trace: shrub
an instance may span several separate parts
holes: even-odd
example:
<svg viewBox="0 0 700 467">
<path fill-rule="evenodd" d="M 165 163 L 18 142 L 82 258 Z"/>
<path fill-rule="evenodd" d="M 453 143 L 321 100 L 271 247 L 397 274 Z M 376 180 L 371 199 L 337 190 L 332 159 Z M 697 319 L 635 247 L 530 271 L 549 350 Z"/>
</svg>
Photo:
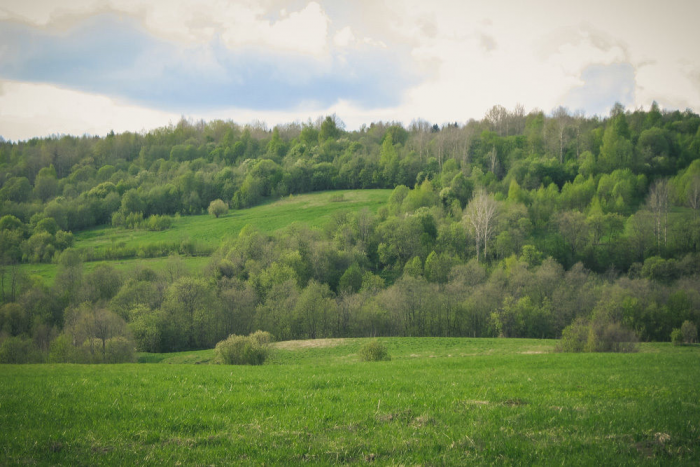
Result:
<svg viewBox="0 0 700 467">
<path fill-rule="evenodd" d="M 227 339 L 218 343 L 215 348 L 215 352 L 217 360 L 226 364 L 241 365 L 262 365 L 269 355 L 269 344 L 273 337 L 267 332 L 258 331 L 247 336 L 230 335 Z"/>
<path fill-rule="evenodd" d="M 392 360 L 385 345 L 380 342 L 376 340 L 372 340 L 361 347 L 359 354 L 361 361 L 387 361 Z"/>
<path fill-rule="evenodd" d="M 272 334 L 266 331 L 261 331 L 259 330 L 249 335 L 249 339 L 250 338 L 255 341 L 258 345 L 262 346 L 266 346 L 270 344 L 274 340 Z"/>
<path fill-rule="evenodd" d="M 16 363 L 20 364 L 29 363 L 40 363 L 43 359 L 41 353 L 32 340 L 20 337 L 9 337 L 0 342 L 0 363 Z"/>
<path fill-rule="evenodd" d="M 615 322 L 607 322 L 599 323 L 593 322 L 590 326 L 586 350 L 590 352 L 635 352 L 638 350 L 637 345 L 638 339 L 635 333 L 631 330 L 624 327 L 619 323 Z"/>
<path fill-rule="evenodd" d="M 579 318 L 563 330 L 561 339 L 555 350 L 563 352 L 636 352 L 638 339 L 635 332 L 614 321 L 597 320 L 589 321 Z"/>
<path fill-rule="evenodd" d="M 166 230 L 170 228 L 172 224 L 172 217 L 165 215 L 152 215 L 142 223 L 143 227 L 148 230 L 153 231 L 161 231 Z"/>
<path fill-rule="evenodd" d="M 106 344 L 105 363 L 130 363 L 135 362 L 136 358 L 135 357 L 134 346 L 133 342 L 122 336 L 107 339 Z"/>
<path fill-rule="evenodd" d="M 680 328 L 675 328 L 672 330 L 671 337 L 672 344 L 677 346 L 682 344 L 684 339 L 683 338 L 683 334 Z"/>
<path fill-rule="evenodd" d="M 562 332 L 562 336 L 556 347 L 556 351 L 563 352 L 583 352 L 587 342 L 590 328 L 588 323 L 585 319 L 579 318 L 570 325 L 565 328 Z"/>
<path fill-rule="evenodd" d="M 681 328 L 681 332 L 685 343 L 690 344 L 694 343 L 697 339 L 697 328 L 695 324 L 687 320 L 683 322 Z"/>
<path fill-rule="evenodd" d="M 216 199 L 210 203 L 208 209 L 208 213 L 216 217 L 217 218 L 222 215 L 226 214 L 228 211 L 228 205 L 224 201 L 220 199 Z"/>
<path fill-rule="evenodd" d="M 75 362 L 79 359 L 76 355 L 78 352 L 71 342 L 69 336 L 62 334 L 52 341 L 49 348 L 49 352 L 48 361 L 51 363 L 66 363 Z"/>
</svg>

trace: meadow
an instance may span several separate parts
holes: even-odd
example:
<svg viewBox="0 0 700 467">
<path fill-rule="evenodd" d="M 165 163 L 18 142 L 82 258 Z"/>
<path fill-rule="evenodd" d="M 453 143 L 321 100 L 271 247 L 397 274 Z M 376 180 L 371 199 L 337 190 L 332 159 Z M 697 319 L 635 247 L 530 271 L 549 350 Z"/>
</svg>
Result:
<svg viewBox="0 0 700 467">
<path fill-rule="evenodd" d="M 335 213 L 345 210 L 355 212 L 367 207 L 373 213 L 387 201 L 392 190 L 346 190 L 298 195 L 276 200 L 244 210 L 233 210 L 217 219 L 207 214 L 176 217 L 170 229 L 163 231 L 134 230 L 104 226 L 93 228 L 75 233 L 74 248 L 79 251 L 90 250 L 98 253 L 108 247 L 116 245 L 132 248 L 137 248 L 159 243 L 178 244 L 184 241 L 192 241 L 200 247 L 213 252 L 225 238 L 235 237 L 247 225 L 253 225 L 262 232 L 271 233 L 295 223 L 313 228 L 322 228 L 330 221 Z M 127 273 L 142 265 L 160 273 L 167 265 L 168 257 L 132 258 L 112 260 L 89 261 L 84 264 L 85 273 L 100 265 L 109 265 L 119 271 Z M 52 263 L 21 264 L 21 271 L 49 285 L 53 283 L 57 270 L 57 265 Z M 209 260 L 208 256 L 181 256 L 184 267 L 189 273 L 200 272 Z"/>
<path fill-rule="evenodd" d="M 64 465 L 131 464 L 263 465 L 355 463 L 445 465 L 483 464 L 638 465 L 697 465 L 700 460 L 700 410 L 697 388 L 700 383 L 700 347 L 644 343 L 635 354 L 554 354 L 555 341 L 515 339 L 383 338 L 393 360 L 386 362 L 360 362 L 356 354 L 366 339 L 338 339 L 276 343 L 272 357 L 263 367 L 214 366 L 212 350 L 174 354 L 139 354 L 140 361 L 160 363 L 112 365 L 15 365 L 0 368 L 0 464 Z"/>
<path fill-rule="evenodd" d="M 74 246 L 77 250 L 90 248 L 97 250 L 115 244 L 122 243 L 126 246 L 138 247 L 145 244 L 163 241 L 170 242 L 181 242 L 185 240 L 195 240 L 203 245 L 215 248 L 226 238 L 235 236 L 247 225 L 253 225 L 262 232 L 273 232 L 296 222 L 311 227 L 323 227 L 332 217 L 334 213 L 344 210 L 356 212 L 365 207 L 374 212 L 388 200 L 392 190 L 341 190 L 329 192 L 321 192 L 291 196 L 247 209 L 233 210 L 217 218 L 207 214 L 179 217 L 173 223 L 172 227 L 165 231 L 132 230 L 107 226 L 90 229 L 76 233 Z"/>
</svg>

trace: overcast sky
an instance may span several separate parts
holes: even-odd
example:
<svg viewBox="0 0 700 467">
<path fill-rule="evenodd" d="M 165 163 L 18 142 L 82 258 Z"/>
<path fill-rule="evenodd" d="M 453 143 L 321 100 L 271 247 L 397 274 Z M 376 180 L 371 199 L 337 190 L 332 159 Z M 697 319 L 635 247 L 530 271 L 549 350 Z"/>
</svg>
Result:
<svg viewBox="0 0 700 467">
<path fill-rule="evenodd" d="M 559 105 L 605 116 L 616 101 L 630 108 L 648 107 L 654 99 L 664 108 L 700 110 L 699 1 L 513 1 L 360 0 L 338 1 L 104 0 L 0 0 L 0 136 L 14 140 L 57 133 L 102 135 L 110 131 L 142 131 L 178 121 L 181 115 L 195 119 L 231 119 L 242 124 L 257 119 L 272 125 L 336 113 L 350 130 L 379 119 L 409 122 L 417 117 L 439 123 L 480 118 L 495 103 L 510 108 L 521 102 L 527 111 L 538 108 L 548 112 Z"/>
</svg>

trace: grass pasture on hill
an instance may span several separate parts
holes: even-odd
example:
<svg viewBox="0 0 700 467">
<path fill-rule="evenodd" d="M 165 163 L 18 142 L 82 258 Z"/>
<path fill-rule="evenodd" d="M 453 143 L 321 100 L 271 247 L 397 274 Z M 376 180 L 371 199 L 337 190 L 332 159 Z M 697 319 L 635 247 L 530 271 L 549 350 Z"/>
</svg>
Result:
<svg viewBox="0 0 700 467">
<path fill-rule="evenodd" d="M 227 214 L 218 218 L 208 215 L 182 216 L 174 221 L 171 228 L 165 231 L 158 232 L 143 230 L 133 230 L 103 226 L 75 233 L 74 247 L 78 250 L 90 249 L 98 251 L 112 245 L 122 244 L 128 247 L 136 247 L 158 242 L 179 243 L 185 240 L 192 240 L 200 245 L 213 249 L 217 248 L 222 239 L 235 236 L 247 225 L 252 225 L 264 232 L 273 232 L 296 222 L 312 227 L 323 227 L 331 218 L 334 213 L 345 210 L 354 212 L 366 207 L 373 213 L 388 201 L 392 190 L 380 190 L 354 190 L 312 193 L 289 197 L 244 210 L 232 210 Z M 89 272 L 100 264 L 106 264 L 126 273 L 141 265 L 159 271 L 166 267 L 167 257 L 156 258 L 134 258 L 85 262 L 84 267 L 85 272 Z M 57 269 L 55 264 L 37 263 L 39 264 L 23 264 L 19 267 L 26 275 L 40 277 L 47 285 L 53 282 Z M 209 262 L 208 257 L 181 257 L 184 265 L 189 272 L 199 271 Z M 333 199 L 342 196 L 341 200 Z"/>
<path fill-rule="evenodd" d="M 75 233 L 75 248 L 82 249 L 91 248 L 95 250 L 119 243 L 123 243 L 127 246 L 135 246 L 162 241 L 171 242 L 180 242 L 190 239 L 215 249 L 224 238 L 235 236 L 247 225 L 252 225 L 263 232 L 273 232 L 296 222 L 312 227 L 321 227 L 327 223 L 335 212 L 345 210 L 356 211 L 366 207 L 374 212 L 388 200 L 392 190 L 347 190 L 297 195 L 273 201 L 269 203 L 242 210 L 231 210 L 225 215 L 215 218 L 207 214 L 181 217 L 173 222 L 172 227 L 165 231 L 158 232 L 143 230 L 134 230 L 110 227 L 100 227 Z M 342 197 L 342 200 L 334 201 L 334 197 Z"/>
<path fill-rule="evenodd" d="M 586 465 L 674 464 L 697 465 L 700 460 L 700 407 L 696 391 L 700 381 L 700 347 L 694 346 L 673 347 L 669 344 L 642 344 L 639 354 L 553 354 L 554 341 L 504 339 L 380 338 L 393 357 L 389 362 L 358 362 L 357 353 L 365 339 L 303 341 L 276 343 L 273 360 L 260 367 L 179 364 L 81 365 L 43 365 L 1 366 L 0 375 L 0 465 L 31 463 L 62 465 L 126 464 L 189 465 L 348 463 L 459 465 L 476 463 Z M 213 356 L 210 350 L 165 356 L 141 355 L 142 361 L 204 362 Z"/>
</svg>

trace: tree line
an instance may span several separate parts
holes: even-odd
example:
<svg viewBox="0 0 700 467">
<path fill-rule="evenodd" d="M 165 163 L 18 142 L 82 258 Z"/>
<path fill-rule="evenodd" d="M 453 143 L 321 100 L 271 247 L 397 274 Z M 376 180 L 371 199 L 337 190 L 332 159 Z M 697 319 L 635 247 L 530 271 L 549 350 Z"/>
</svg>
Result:
<svg viewBox="0 0 700 467">
<path fill-rule="evenodd" d="M 230 334 L 244 335 L 261 328 L 280 339 L 383 335 L 558 337 L 576 318 L 604 317 L 632 328 L 644 340 L 669 340 L 671 331 L 687 320 L 699 324 L 698 271 L 700 172 L 700 118 L 694 112 L 629 111 L 617 105 L 606 119 L 588 118 L 559 109 L 552 113 L 511 111 L 496 106 L 481 121 L 439 126 L 416 120 L 407 129 L 396 123 L 379 123 L 348 133 L 334 117 L 267 129 L 263 124 L 240 126 L 230 122 L 187 122 L 141 134 L 50 138 L 0 144 L 0 245 L 2 253 L 3 304 L 0 323 L 5 345 L 28 345 L 37 359 L 49 359 L 54 341 L 80 356 L 71 359 L 107 359 L 108 339 L 132 339 L 140 350 L 162 351 L 212 347 Z M 202 213 L 217 198 L 239 210 L 273 197 L 320 189 L 393 187 L 389 203 L 378 211 L 338 212 L 326 228 L 314 231 L 297 225 L 275 234 L 261 234 L 252 225 L 214 251 L 205 276 L 188 277 L 173 255 L 167 273 L 142 270 L 125 278 L 107 265 L 83 274 L 85 256 L 72 248 L 72 231 L 102 224 L 124 225 L 130 218 L 135 228 L 166 225 L 168 216 Z M 20 261 L 54 261 L 60 268 L 54 287 L 32 283 L 14 272 Z M 194 253 L 165 248 L 154 254 Z"/>
</svg>

